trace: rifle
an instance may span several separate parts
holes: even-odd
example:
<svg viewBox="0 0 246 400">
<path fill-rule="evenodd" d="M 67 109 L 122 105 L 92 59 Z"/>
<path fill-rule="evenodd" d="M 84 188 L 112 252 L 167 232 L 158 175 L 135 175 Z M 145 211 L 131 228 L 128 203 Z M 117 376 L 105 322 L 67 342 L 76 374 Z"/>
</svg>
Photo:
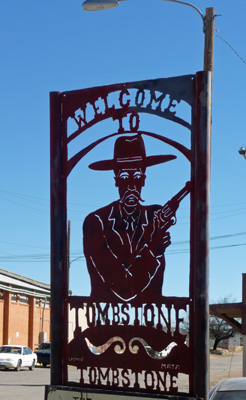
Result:
<svg viewBox="0 0 246 400">
<path fill-rule="evenodd" d="M 181 201 L 182 200 L 190 193 L 191 189 L 191 183 L 189 180 L 184 187 L 183 189 L 182 189 L 170 200 L 159 210 L 155 212 L 155 216 L 156 216 L 159 223 L 159 228 L 162 229 L 168 230 L 171 226 L 176 224 L 177 219 L 176 216 L 176 212 L 178 208 Z"/>
</svg>

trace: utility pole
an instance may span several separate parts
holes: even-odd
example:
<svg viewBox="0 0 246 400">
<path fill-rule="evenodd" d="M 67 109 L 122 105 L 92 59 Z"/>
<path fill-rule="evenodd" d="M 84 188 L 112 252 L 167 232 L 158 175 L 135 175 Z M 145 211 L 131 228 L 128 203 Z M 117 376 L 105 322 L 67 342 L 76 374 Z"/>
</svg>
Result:
<svg viewBox="0 0 246 400">
<path fill-rule="evenodd" d="M 204 71 L 208 73 L 207 80 L 203 87 L 203 93 L 200 93 L 197 101 L 200 107 L 196 116 L 196 123 L 198 127 L 195 140 L 196 154 L 200 154 L 195 163 L 195 181 L 196 205 L 194 223 L 194 232 L 204 232 L 203 236 L 194 238 L 195 246 L 195 263 L 194 300 L 194 310 L 199 310 L 199 312 L 194 312 L 193 328 L 194 342 L 194 361 L 193 392 L 207 400 L 209 395 L 209 303 L 208 299 L 209 285 L 209 218 L 210 196 L 211 154 L 211 136 L 212 114 L 212 86 L 213 64 L 214 21 L 214 8 L 207 8 L 204 20 L 204 32 L 205 36 L 204 53 Z M 201 352 L 201 343 L 206 347 Z M 199 97 L 203 94 L 203 100 Z M 197 285 L 198 281 L 201 284 Z M 206 108 L 204 105 L 206 101 Z"/>
<path fill-rule="evenodd" d="M 204 71 L 208 71 L 213 72 L 213 57 L 214 37 L 214 31 L 215 25 L 214 20 L 215 16 L 215 12 L 214 8 L 206 8 L 206 13 L 204 27 L 205 40 L 204 49 Z"/>
</svg>

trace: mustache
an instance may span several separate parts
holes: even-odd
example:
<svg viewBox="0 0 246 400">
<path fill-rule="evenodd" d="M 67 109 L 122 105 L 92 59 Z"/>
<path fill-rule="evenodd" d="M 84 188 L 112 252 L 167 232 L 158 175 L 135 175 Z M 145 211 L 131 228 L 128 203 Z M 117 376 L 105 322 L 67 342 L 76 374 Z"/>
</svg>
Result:
<svg viewBox="0 0 246 400">
<path fill-rule="evenodd" d="M 137 201 L 141 201 L 144 202 L 144 200 L 142 199 L 140 194 L 138 190 L 134 189 L 130 190 L 126 190 L 124 193 L 124 194 L 120 200 L 120 203 L 124 203 L 126 199 L 130 197 L 131 196 L 133 196 Z"/>
</svg>

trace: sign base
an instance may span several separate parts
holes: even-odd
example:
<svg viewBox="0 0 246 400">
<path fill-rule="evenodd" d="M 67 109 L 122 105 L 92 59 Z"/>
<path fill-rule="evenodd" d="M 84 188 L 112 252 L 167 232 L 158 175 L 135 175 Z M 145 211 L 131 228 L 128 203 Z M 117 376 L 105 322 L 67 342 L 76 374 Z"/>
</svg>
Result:
<svg viewBox="0 0 246 400">
<path fill-rule="evenodd" d="M 190 396 L 186 394 L 182 395 L 163 395 L 157 394 L 155 395 L 151 394 L 135 393 L 115 391 L 101 390 L 97 390 L 93 389 L 63 386 L 51 385 L 45 385 L 45 400 L 140 400 L 143 398 L 147 400 L 165 399 L 168 400 L 204 400 L 201 398 Z"/>
</svg>

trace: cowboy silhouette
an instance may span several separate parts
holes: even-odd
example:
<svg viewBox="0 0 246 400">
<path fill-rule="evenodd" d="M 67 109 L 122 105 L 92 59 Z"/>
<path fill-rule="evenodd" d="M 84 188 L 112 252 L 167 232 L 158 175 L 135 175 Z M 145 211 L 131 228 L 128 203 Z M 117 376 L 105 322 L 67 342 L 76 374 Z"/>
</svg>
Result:
<svg viewBox="0 0 246 400">
<path fill-rule="evenodd" d="M 171 242 L 169 233 L 167 229 L 176 222 L 175 212 L 178 207 L 178 203 L 170 213 L 170 202 L 164 207 L 158 205 L 142 206 L 141 191 L 145 183 L 145 172 L 147 167 L 173 160 L 177 156 L 169 155 L 146 156 L 144 142 L 141 134 L 131 136 L 123 136 L 116 139 L 113 159 L 100 161 L 92 163 L 89 168 L 100 171 L 113 170 L 115 175 L 115 185 L 118 189 L 120 199 L 88 215 L 85 219 L 83 226 L 83 238 L 84 252 L 91 281 L 91 295 L 93 299 L 101 301 L 130 301 L 136 298 L 152 301 L 161 296 L 165 263 L 164 252 Z M 182 197 L 189 192 L 182 192 Z"/>
</svg>

